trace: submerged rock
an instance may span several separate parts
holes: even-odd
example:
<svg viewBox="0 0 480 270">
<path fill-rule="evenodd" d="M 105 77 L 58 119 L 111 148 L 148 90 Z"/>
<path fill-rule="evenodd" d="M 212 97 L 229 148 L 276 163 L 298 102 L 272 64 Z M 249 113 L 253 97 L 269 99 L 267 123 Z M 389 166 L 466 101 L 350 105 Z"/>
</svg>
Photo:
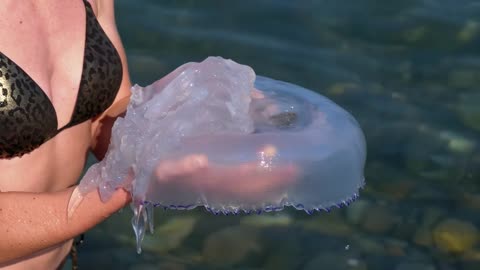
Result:
<svg viewBox="0 0 480 270">
<path fill-rule="evenodd" d="M 286 226 L 290 225 L 293 221 L 291 217 L 287 214 L 281 213 L 283 214 L 267 215 L 256 215 L 246 216 L 241 219 L 241 224 L 243 225 L 247 225 L 260 228 L 265 227 L 269 227 Z"/>
<path fill-rule="evenodd" d="M 203 247 L 203 256 L 206 262 L 214 265 L 226 267 L 234 265 L 242 261 L 251 253 L 257 253 L 261 251 L 261 248 L 257 233 L 257 230 L 240 226 L 233 227 L 228 227 L 223 229 L 208 236 Z"/>
<path fill-rule="evenodd" d="M 368 270 L 367 266 L 365 262 L 355 256 L 351 256 L 349 253 L 345 253 L 326 252 L 318 255 L 306 264 L 303 270 L 316 270 L 320 269 L 337 270 Z"/>
<path fill-rule="evenodd" d="M 369 232 L 378 234 L 385 233 L 392 229 L 401 219 L 401 217 L 395 214 L 392 210 L 385 206 L 378 205 L 373 207 L 367 212 L 364 220 L 362 224 L 363 229 Z"/>
<path fill-rule="evenodd" d="M 441 250 L 445 252 L 452 253 L 462 253 L 471 249 L 476 244 L 478 237 L 478 231 L 474 225 L 469 222 L 455 219 L 447 219 L 438 224 L 433 231 L 433 239 L 436 246 Z"/>
<path fill-rule="evenodd" d="M 395 270 L 436 270 L 435 266 L 430 264 L 425 263 L 413 262 L 403 262 L 405 263 L 401 263 L 395 267 Z"/>
<path fill-rule="evenodd" d="M 460 97 L 457 107 L 457 110 L 460 118 L 463 123 L 467 126 L 475 130 L 480 131 L 480 93 L 476 92 L 464 94 Z"/>
<path fill-rule="evenodd" d="M 148 251 L 163 253 L 173 250 L 179 247 L 185 238 L 189 236 L 193 230 L 196 222 L 196 219 L 193 217 L 175 217 L 170 219 L 164 224 L 155 229 L 154 235 L 146 235 L 143 244 L 143 248 Z"/>
<path fill-rule="evenodd" d="M 340 237 L 344 237 L 352 235 L 354 230 L 340 215 L 332 213 L 327 214 L 329 215 L 324 215 L 316 217 L 312 217 L 302 222 L 303 228 L 310 231 L 318 232 L 324 235 Z"/>
<path fill-rule="evenodd" d="M 360 224 L 363 220 L 366 214 L 371 206 L 370 202 L 361 199 L 356 201 L 356 202 L 346 209 L 346 218 L 348 222 L 354 225 L 356 225 Z"/>
</svg>

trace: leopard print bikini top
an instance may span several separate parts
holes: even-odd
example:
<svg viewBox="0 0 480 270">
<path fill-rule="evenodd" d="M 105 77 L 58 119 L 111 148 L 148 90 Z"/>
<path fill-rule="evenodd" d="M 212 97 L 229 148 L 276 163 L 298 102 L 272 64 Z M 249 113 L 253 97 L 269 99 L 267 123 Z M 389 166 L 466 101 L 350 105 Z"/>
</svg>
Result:
<svg viewBox="0 0 480 270">
<path fill-rule="evenodd" d="M 113 103 L 119 89 L 122 79 L 122 65 L 120 57 L 114 46 L 100 26 L 90 5 L 87 0 L 81 0 L 85 3 L 86 15 L 86 34 L 82 74 L 75 106 L 70 121 L 64 127 L 57 129 L 57 117 L 55 109 L 48 97 L 35 81 L 23 70 L 4 54 L 0 52 L 0 158 L 11 158 L 21 156 L 34 150 L 63 130 L 88 120 L 102 113 Z"/>
</svg>

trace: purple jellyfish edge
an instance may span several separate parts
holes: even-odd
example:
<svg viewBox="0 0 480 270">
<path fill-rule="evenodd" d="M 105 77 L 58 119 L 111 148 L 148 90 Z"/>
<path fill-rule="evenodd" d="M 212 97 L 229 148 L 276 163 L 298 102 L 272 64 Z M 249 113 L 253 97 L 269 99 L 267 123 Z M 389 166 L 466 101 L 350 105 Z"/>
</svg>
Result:
<svg viewBox="0 0 480 270">
<path fill-rule="evenodd" d="M 286 198 L 282 199 L 278 205 L 269 205 L 264 207 L 260 209 L 240 209 L 240 207 L 237 209 L 225 209 L 227 208 L 220 209 L 208 206 L 209 205 L 201 204 L 175 205 L 171 204 L 167 205 L 160 203 L 156 203 L 146 200 L 140 203 L 141 205 L 148 206 L 150 205 L 156 208 L 159 207 L 165 210 L 192 210 L 198 207 L 202 206 L 209 212 L 215 215 L 219 215 L 221 214 L 225 215 L 254 214 L 259 214 L 271 212 L 282 211 L 286 207 L 292 207 L 297 210 L 302 210 L 311 215 L 317 212 L 325 212 L 329 213 L 332 209 L 336 208 L 338 209 L 349 206 L 352 203 L 359 198 L 359 194 L 360 190 L 364 188 L 365 184 L 365 180 L 363 180 L 357 191 L 347 198 L 336 203 L 328 203 L 324 206 L 314 207 L 305 207 L 305 205 L 300 203 L 297 204 L 288 202 Z"/>
</svg>

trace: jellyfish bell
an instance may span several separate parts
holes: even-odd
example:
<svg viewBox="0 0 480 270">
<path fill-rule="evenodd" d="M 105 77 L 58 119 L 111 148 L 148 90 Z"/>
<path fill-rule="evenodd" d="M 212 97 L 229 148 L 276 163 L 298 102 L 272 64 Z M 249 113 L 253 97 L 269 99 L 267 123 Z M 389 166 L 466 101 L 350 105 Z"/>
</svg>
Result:
<svg viewBox="0 0 480 270">
<path fill-rule="evenodd" d="M 144 88 L 137 86 L 132 87 L 132 97 L 124 118 L 117 119 L 112 130 L 112 139 L 105 158 L 90 168 L 82 180 L 69 205 L 69 213 L 80 202 L 83 195 L 97 188 L 103 200 L 108 200 L 116 188 L 123 187 L 132 193 L 134 215 L 132 222 L 137 239 L 137 251 L 141 251 L 140 247 L 146 229 L 153 231 L 153 207 L 157 206 L 170 209 L 188 210 L 201 206 L 216 214 L 258 213 L 264 211 L 278 211 L 288 206 L 310 213 L 348 204 L 355 199 L 364 183 L 363 171 L 366 157 L 366 148 L 364 136 L 356 120 L 346 111 L 327 98 L 302 87 L 256 75 L 251 68 L 219 57 L 210 57 L 200 63 L 189 63 L 180 67 L 162 79 Z M 133 181 L 124 182 L 129 174 L 133 174 Z"/>
</svg>

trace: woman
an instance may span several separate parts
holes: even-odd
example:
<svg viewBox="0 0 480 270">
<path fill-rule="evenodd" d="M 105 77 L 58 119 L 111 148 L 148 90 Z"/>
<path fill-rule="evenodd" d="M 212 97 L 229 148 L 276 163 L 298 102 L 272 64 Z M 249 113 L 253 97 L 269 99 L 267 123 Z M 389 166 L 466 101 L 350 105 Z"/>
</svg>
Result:
<svg viewBox="0 0 480 270">
<path fill-rule="evenodd" d="M 123 112 L 128 101 L 130 83 L 124 50 L 115 25 L 113 0 L 22 0 L 4 0 L 0 12 L 0 53 L 0 83 L 3 90 L 0 101 L 0 189 L 0 269 L 56 269 L 70 251 L 73 238 L 92 227 L 129 202 L 129 195 L 120 189 L 108 203 L 102 203 L 94 192 L 84 200 L 71 218 L 67 220 L 66 207 L 71 193 L 85 163 L 87 153 L 91 148 L 98 158 L 103 155 L 109 140 L 110 125 L 116 116 Z"/>
<path fill-rule="evenodd" d="M 124 113 L 129 100 L 130 84 L 125 53 L 116 28 L 114 14 L 114 0 L 3 0 L 0 14 L 0 129 L 0 269 L 55 269 L 59 267 L 72 247 L 72 239 L 99 223 L 131 201 L 130 194 L 119 188 L 108 202 L 102 203 L 97 192 L 87 194 L 71 217 L 67 217 L 67 205 L 85 163 L 87 152 L 92 151 L 100 160 L 107 149 L 112 125 L 116 117 Z M 216 185 L 211 179 L 204 184 L 218 192 L 241 192 L 261 195 L 263 191 L 289 183 L 292 170 L 287 169 L 270 179 L 255 179 L 255 166 L 243 166 L 227 173 L 227 177 L 241 177 L 244 181 L 238 181 L 236 186 Z M 201 156 L 192 156 L 180 161 L 161 164 L 156 172 L 160 175 L 184 175 L 195 185 L 200 184 L 194 175 L 198 173 L 205 175 L 207 160 Z"/>
</svg>

